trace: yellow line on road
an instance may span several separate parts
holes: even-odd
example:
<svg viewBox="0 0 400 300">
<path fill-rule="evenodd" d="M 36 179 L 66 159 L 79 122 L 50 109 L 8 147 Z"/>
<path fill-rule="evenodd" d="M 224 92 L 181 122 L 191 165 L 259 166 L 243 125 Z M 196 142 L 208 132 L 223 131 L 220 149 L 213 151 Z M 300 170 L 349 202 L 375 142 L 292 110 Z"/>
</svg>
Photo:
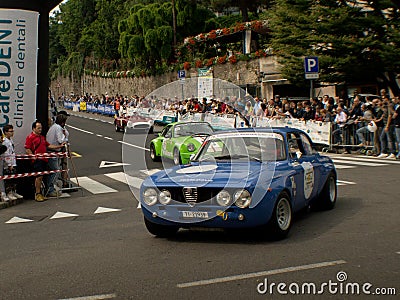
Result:
<svg viewBox="0 0 400 300">
<path fill-rule="evenodd" d="M 72 155 L 77 158 L 81 157 L 83 156 L 75 152 L 71 152 Z"/>
</svg>

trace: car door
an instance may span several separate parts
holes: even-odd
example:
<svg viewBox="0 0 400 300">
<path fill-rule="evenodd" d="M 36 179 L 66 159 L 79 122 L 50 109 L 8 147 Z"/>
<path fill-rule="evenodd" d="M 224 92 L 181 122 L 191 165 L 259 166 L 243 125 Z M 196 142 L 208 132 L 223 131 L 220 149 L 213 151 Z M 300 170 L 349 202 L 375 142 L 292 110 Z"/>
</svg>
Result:
<svg viewBox="0 0 400 300">
<path fill-rule="evenodd" d="M 170 151 L 171 145 L 170 147 L 172 136 L 173 128 L 172 124 L 171 126 L 166 126 L 162 134 L 163 136 L 163 138 L 161 150 L 161 156 L 163 157 L 167 157 L 171 158 L 172 156 L 171 149 Z"/>
<path fill-rule="evenodd" d="M 300 209 L 305 206 L 305 195 L 304 190 L 305 186 L 304 182 L 305 170 L 304 165 L 302 165 L 303 161 L 301 151 L 301 142 L 300 138 L 297 133 L 293 132 L 289 132 L 287 135 L 288 152 L 288 156 L 289 166 L 292 170 L 290 177 L 292 192 L 293 200 L 293 210 L 296 211 Z"/>
<path fill-rule="evenodd" d="M 312 143 L 310 139 L 307 135 L 303 133 L 299 133 L 300 138 L 301 142 L 302 152 L 302 160 L 303 164 L 308 170 L 305 176 L 305 190 L 306 202 L 308 202 L 312 199 L 318 195 L 318 190 L 319 182 L 321 174 L 321 164 L 318 158 L 317 152 L 313 148 Z"/>
</svg>

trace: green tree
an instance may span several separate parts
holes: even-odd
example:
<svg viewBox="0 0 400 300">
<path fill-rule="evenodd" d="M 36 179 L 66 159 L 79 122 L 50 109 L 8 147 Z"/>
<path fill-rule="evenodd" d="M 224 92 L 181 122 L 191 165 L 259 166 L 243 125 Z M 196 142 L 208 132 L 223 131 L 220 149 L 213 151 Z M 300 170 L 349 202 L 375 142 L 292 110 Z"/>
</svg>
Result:
<svg viewBox="0 0 400 300">
<path fill-rule="evenodd" d="M 276 0 L 274 8 L 267 13 L 272 35 L 270 45 L 273 50 L 281 59 L 283 73 L 293 84 L 304 85 L 303 57 L 308 56 L 318 56 L 320 65 L 320 81 L 329 82 L 364 82 L 373 80 L 377 82 L 382 81 L 396 93 L 400 92 L 395 80 L 395 74 L 400 72 L 399 57 L 399 24 L 398 9 L 394 9 L 392 1 L 370 1 L 372 5 L 360 7 L 355 5 L 350 5 L 345 1 L 326 0 L 322 1 L 298 0 Z"/>
<path fill-rule="evenodd" d="M 264 0 L 255 0 L 251 1 L 245 0 L 198 0 L 198 3 L 207 7 L 210 7 L 213 11 L 221 12 L 225 9 L 231 7 L 238 7 L 241 12 L 243 22 L 246 22 L 250 20 L 249 15 L 250 12 L 254 14 L 257 19 L 258 11 L 261 7 L 268 7 L 272 1 Z"/>
</svg>

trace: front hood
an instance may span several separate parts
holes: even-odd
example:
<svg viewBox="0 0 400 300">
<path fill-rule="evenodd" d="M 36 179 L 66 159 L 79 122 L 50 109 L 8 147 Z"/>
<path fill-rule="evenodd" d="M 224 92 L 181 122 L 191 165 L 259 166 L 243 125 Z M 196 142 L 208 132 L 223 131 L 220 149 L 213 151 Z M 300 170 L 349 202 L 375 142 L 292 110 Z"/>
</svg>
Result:
<svg viewBox="0 0 400 300">
<path fill-rule="evenodd" d="M 231 187 L 233 188 L 254 186 L 259 181 L 265 182 L 273 177 L 274 165 L 275 164 L 269 163 L 247 162 L 219 163 L 209 163 L 193 164 L 182 166 L 178 166 L 155 173 L 144 182 L 145 185 L 170 186 L 186 186 L 199 187 L 203 186 L 210 187 Z"/>
</svg>

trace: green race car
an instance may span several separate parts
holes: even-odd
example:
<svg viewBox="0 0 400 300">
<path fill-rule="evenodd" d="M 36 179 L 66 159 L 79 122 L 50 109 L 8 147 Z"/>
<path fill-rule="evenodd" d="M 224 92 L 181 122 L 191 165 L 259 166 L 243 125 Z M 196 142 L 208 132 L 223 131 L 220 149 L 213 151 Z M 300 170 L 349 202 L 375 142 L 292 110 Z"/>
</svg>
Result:
<svg viewBox="0 0 400 300">
<path fill-rule="evenodd" d="M 150 156 L 153 161 L 159 161 L 162 157 L 172 159 L 175 165 L 189 163 L 192 154 L 196 154 L 206 137 L 214 132 L 212 126 L 206 122 L 194 122 L 190 121 L 188 122 L 177 122 L 169 124 L 165 126 L 159 136 L 151 141 L 150 146 Z"/>
</svg>

